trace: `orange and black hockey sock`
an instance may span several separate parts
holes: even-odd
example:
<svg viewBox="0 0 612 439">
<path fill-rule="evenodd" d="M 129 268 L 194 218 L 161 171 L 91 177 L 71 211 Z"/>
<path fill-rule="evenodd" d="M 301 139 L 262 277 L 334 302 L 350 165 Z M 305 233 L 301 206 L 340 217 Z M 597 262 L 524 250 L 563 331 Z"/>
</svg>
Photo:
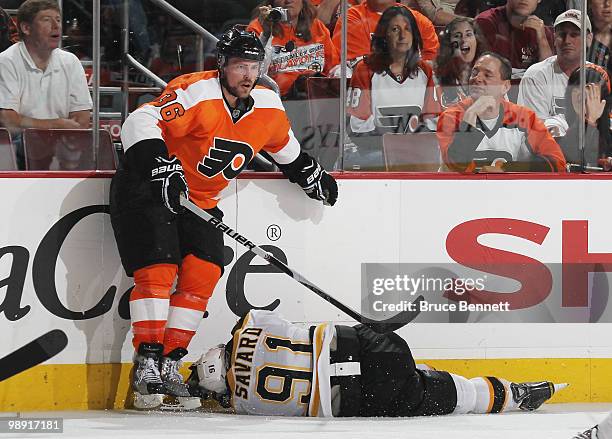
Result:
<svg viewBox="0 0 612 439">
<path fill-rule="evenodd" d="M 163 342 L 170 301 L 170 293 L 179 267 L 173 264 L 155 264 L 135 271 L 134 276 L 135 286 L 131 293 L 129 302 L 133 334 L 133 344 L 136 350 L 141 343 L 159 343 Z"/>
<path fill-rule="evenodd" d="M 186 349 L 201 322 L 209 300 L 221 275 L 220 266 L 188 254 L 183 260 L 178 276 L 176 291 L 170 298 L 170 309 L 164 339 L 164 355 L 179 347 Z"/>
</svg>

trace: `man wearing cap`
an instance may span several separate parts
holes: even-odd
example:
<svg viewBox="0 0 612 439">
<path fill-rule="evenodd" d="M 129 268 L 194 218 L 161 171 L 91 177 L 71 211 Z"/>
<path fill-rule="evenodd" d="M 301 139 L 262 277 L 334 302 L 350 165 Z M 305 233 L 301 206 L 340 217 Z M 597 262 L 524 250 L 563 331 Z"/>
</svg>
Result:
<svg viewBox="0 0 612 439">
<path fill-rule="evenodd" d="M 564 113 L 564 98 L 569 76 L 574 70 L 580 66 L 581 50 L 581 11 L 574 9 L 570 9 L 559 15 L 554 22 L 554 44 L 557 54 L 533 65 L 527 69 L 520 83 L 517 103 L 533 110 L 540 119 L 542 119 L 553 136 L 558 137 L 564 136 L 568 128 Z M 587 15 L 586 20 L 586 41 L 588 49 L 592 41 L 592 30 L 590 21 Z"/>
</svg>

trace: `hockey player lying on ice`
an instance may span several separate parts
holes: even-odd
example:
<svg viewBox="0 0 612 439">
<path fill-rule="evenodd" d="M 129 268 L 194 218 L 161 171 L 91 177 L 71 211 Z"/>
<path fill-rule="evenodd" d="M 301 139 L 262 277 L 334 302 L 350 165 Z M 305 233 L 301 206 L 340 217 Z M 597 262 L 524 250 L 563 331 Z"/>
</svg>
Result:
<svg viewBox="0 0 612 439">
<path fill-rule="evenodd" d="M 443 371 L 421 370 L 417 368 L 407 343 L 395 333 L 378 334 L 363 325 L 351 327 L 326 323 L 306 328 L 288 322 L 272 311 L 253 310 L 240 320 L 233 331 L 233 338 L 226 346 L 221 345 L 209 350 L 192 367 L 192 372 L 187 383 L 194 395 L 214 398 L 226 407 L 232 407 L 239 414 L 293 416 L 407 416 L 473 413 L 495 413 L 514 409 L 535 410 L 553 395 L 555 391 L 566 386 L 545 381 L 533 383 L 512 383 L 500 378 L 484 377 L 469 379 Z"/>
</svg>

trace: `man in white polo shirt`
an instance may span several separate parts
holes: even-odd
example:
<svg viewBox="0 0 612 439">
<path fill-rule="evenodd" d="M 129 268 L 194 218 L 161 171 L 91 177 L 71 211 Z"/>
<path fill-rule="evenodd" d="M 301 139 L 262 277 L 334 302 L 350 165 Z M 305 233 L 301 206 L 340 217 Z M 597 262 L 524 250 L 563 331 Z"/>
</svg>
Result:
<svg viewBox="0 0 612 439">
<path fill-rule="evenodd" d="M 88 128 L 90 124 L 90 115 L 92 104 L 83 67 L 76 56 L 58 48 L 61 38 L 61 16 L 58 4 L 52 0 L 27 0 L 20 7 L 17 15 L 19 32 L 21 41 L 15 44 L 0 54 L 0 125 L 8 128 L 17 139 L 16 146 L 19 165 L 22 169 L 24 165 L 23 149 L 20 145 L 19 134 L 23 128 Z"/>
<path fill-rule="evenodd" d="M 573 71 L 580 66 L 581 40 L 581 11 L 574 9 L 570 9 L 559 15 L 554 22 L 554 43 L 557 55 L 552 56 L 529 67 L 525 73 L 520 83 L 517 103 L 533 110 L 539 118 L 543 120 L 545 125 L 554 137 L 561 137 L 565 135 L 568 128 L 564 113 L 565 104 L 564 99 L 569 77 Z M 592 43 L 592 30 L 590 21 L 587 15 L 586 20 L 586 33 L 587 48 Z"/>
</svg>

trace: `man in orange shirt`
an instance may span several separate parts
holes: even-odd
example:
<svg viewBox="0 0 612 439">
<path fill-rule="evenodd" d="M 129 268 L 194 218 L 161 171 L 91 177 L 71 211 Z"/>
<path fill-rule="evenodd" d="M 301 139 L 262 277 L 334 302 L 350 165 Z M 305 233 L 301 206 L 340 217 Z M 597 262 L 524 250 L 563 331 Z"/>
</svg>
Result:
<svg viewBox="0 0 612 439">
<path fill-rule="evenodd" d="M 399 3 L 394 0 L 366 0 L 360 4 L 349 8 L 347 14 L 347 59 L 351 60 L 369 54 L 371 50 L 371 36 L 374 32 L 382 14 L 386 9 Z M 439 45 L 437 34 L 434 26 L 430 20 L 422 14 L 414 9 L 410 9 L 414 16 L 423 41 L 423 48 L 421 56 L 423 60 L 433 60 L 436 56 L 438 51 Z M 333 35 L 332 41 L 339 52 L 341 49 L 342 20 L 338 19 Z"/>
<path fill-rule="evenodd" d="M 337 183 L 313 158 L 301 151 L 279 97 L 271 90 L 256 85 L 263 68 L 264 48 L 255 34 L 236 27 L 225 33 L 217 45 L 218 70 L 184 75 L 172 80 L 158 99 L 137 109 L 125 121 L 121 134 L 125 157 L 111 184 L 110 204 L 111 220 L 123 266 L 127 274 L 134 277 L 135 286 L 130 295 L 130 310 L 136 355 L 132 384 L 137 408 L 148 409 L 161 405 L 164 393 L 188 400 L 190 395 L 179 372 L 180 361 L 187 353 L 187 347 L 201 321 L 209 299 L 223 271 L 223 233 L 180 206 L 180 193 L 188 194 L 193 202 L 219 219 L 224 215 L 217 206 L 221 192 L 245 167 L 260 150 L 267 151 L 290 181 L 299 184 L 309 197 L 333 206 L 337 197 Z M 170 295 L 176 278 L 176 291 Z"/>
<path fill-rule="evenodd" d="M 511 103 L 504 98 L 510 87 L 511 65 L 507 59 L 493 52 L 486 52 L 475 62 L 469 81 L 469 97 L 444 111 L 439 118 L 436 133 L 444 162 L 449 169 L 460 172 L 510 172 L 514 171 L 565 172 L 566 161 L 561 149 L 542 122 L 531 109 Z"/>
</svg>

